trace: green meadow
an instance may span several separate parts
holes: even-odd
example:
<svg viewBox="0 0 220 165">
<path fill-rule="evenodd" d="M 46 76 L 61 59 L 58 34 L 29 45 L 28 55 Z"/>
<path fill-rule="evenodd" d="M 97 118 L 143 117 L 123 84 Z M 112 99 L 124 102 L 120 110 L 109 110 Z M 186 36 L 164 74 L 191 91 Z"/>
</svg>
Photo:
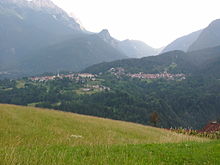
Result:
<svg viewBox="0 0 220 165">
<path fill-rule="evenodd" d="M 26 107 L 10 105 L 0 105 L 0 165 L 43 165 L 66 164 L 99 165 L 138 164 L 198 164 L 220 164 L 220 142 L 198 137 L 178 134 L 162 129 L 126 122 L 112 120 L 57 111 L 30 107 Z"/>
</svg>

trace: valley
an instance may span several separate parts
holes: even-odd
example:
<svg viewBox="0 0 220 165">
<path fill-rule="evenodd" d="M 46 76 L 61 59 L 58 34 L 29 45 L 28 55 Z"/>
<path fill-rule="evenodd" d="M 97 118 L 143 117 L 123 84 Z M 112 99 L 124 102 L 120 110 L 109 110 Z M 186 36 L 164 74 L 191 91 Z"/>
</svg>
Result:
<svg viewBox="0 0 220 165">
<path fill-rule="evenodd" d="M 149 125 L 153 125 L 150 120 L 151 114 L 155 112 L 159 115 L 159 120 L 156 126 L 165 128 L 178 127 L 201 129 L 210 121 L 217 120 L 220 116 L 218 109 L 220 95 L 215 91 L 219 89 L 220 84 L 219 80 L 209 74 L 207 79 L 206 76 L 178 73 L 180 74 L 168 73 L 147 74 L 143 73 L 131 73 L 123 68 L 112 68 L 100 74 L 84 73 L 69 73 L 63 74 L 33 77 L 15 80 L 0 80 L 0 102 L 5 103 L 48 108 L 77 113 L 108 118 L 133 122 Z M 179 68 L 176 65 L 174 69 Z"/>
<path fill-rule="evenodd" d="M 0 165 L 103 165 L 195 165 L 199 164 L 220 165 L 220 27 L 220 20 L 215 16 L 219 11 L 215 2 L 204 1 L 198 3 L 194 1 L 141 1 L 105 1 L 31 0 L 0 0 Z M 82 22 L 74 13 L 82 16 Z M 149 43 L 158 47 L 148 46 Z"/>
</svg>

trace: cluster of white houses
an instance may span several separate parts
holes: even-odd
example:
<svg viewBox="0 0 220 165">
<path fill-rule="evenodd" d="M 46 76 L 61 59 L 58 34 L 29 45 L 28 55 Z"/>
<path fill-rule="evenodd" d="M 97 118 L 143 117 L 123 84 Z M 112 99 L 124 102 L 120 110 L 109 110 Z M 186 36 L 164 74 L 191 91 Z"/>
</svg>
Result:
<svg viewBox="0 0 220 165">
<path fill-rule="evenodd" d="M 172 79 L 176 78 L 185 79 L 186 77 L 186 75 L 184 74 L 171 74 L 166 72 L 162 73 L 154 74 L 147 74 L 140 72 L 142 73 L 137 73 L 133 74 L 129 73 L 127 74 L 125 73 L 125 69 L 120 67 L 118 68 L 112 68 L 107 71 L 111 73 L 111 74 L 116 76 L 119 77 L 123 75 L 126 76 L 133 78 L 146 79 L 158 79 L 162 78 L 167 79 Z"/>
<path fill-rule="evenodd" d="M 125 70 L 122 68 L 112 68 L 107 72 L 109 72 L 114 75 L 118 77 L 122 76 L 123 75 L 128 76 L 132 78 L 147 79 L 157 79 L 161 78 L 168 79 L 172 79 L 179 78 L 183 80 L 184 79 L 186 79 L 186 75 L 184 74 L 174 74 L 168 73 L 152 74 L 148 74 L 142 73 L 130 74 L 132 73 L 125 74 Z M 67 78 L 76 80 L 85 79 L 87 78 L 88 79 L 95 81 L 97 76 L 97 75 L 92 74 L 88 73 L 76 73 L 78 74 L 58 75 L 60 74 L 53 76 L 47 76 L 35 77 L 29 78 L 33 81 L 39 81 L 41 82 L 51 80 Z"/>
<path fill-rule="evenodd" d="M 88 78 L 92 80 L 95 80 L 96 75 L 91 74 L 87 73 L 78 73 L 80 74 L 75 74 L 61 75 L 57 74 L 59 75 L 50 76 L 46 76 L 34 77 L 30 78 L 30 80 L 35 81 L 40 81 L 40 82 L 52 80 L 59 79 L 67 78 L 72 79 L 79 80 L 81 78 Z"/>
<path fill-rule="evenodd" d="M 104 91 L 108 91 L 112 90 L 108 87 L 101 85 L 86 85 L 85 88 L 82 88 L 83 91 L 86 92 L 94 90 Z"/>
<path fill-rule="evenodd" d="M 128 74 L 129 77 L 143 79 L 157 79 L 161 78 L 170 79 L 179 78 L 184 79 L 186 78 L 184 74 L 173 74 L 167 73 L 155 74 L 151 74 L 139 73 L 137 74 Z"/>
</svg>

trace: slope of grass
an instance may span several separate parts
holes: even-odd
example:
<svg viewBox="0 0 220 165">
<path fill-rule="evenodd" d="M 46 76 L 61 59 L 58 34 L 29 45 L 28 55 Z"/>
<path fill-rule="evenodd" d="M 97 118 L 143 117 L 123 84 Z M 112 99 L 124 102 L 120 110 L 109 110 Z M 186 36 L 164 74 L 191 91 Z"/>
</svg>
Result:
<svg viewBox="0 0 220 165">
<path fill-rule="evenodd" d="M 209 140 L 196 137 L 181 135 L 161 129 L 125 122 L 117 121 L 62 112 L 28 107 L 23 107 L 11 105 L 0 105 L 0 164 L 86 164 L 147 164 L 143 162 L 150 164 L 175 164 L 177 163 L 182 164 L 186 163 L 191 164 L 196 163 L 200 164 L 204 162 L 207 164 L 220 163 L 219 156 L 220 146 L 220 142 L 210 142 Z"/>
<path fill-rule="evenodd" d="M 60 165 L 64 164 L 71 165 L 69 164 L 80 165 L 158 165 L 162 164 L 175 165 L 190 165 L 194 164 L 219 165 L 220 163 L 220 142 L 215 141 L 213 142 L 200 143 L 190 142 L 192 143 L 170 144 L 167 143 L 163 144 L 152 144 L 120 145 L 114 145 L 88 146 L 80 146 L 74 147 L 68 146 L 64 146 L 30 147 L 32 148 L 25 147 L 7 148 L 7 150 L 4 148 L 0 150 L 2 154 L 0 160 L 0 164 L 5 164 L 9 165 L 13 164 L 30 165 L 36 165 L 40 164 L 47 165 Z"/>
<path fill-rule="evenodd" d="M 0 145 L 10 146 L 15 144 L 20 146 L 27 145 L 25 146 L 43 145 L 41 146 L 50 145 L 69 145 L 73 146 L 80 145 L 89 145 L 112 144 L 134 144 L 159 143 L 172 142 L 195 141 L 203 141 L 204 139 L 182 135 L 156 128 L 136 124 L 99 118 L 80 115 L 56 111 L 40 109 L 29 107 L 24 107 L 8 105 L 0 105 L 0 110 L 1 140 Z"/>
</svg>

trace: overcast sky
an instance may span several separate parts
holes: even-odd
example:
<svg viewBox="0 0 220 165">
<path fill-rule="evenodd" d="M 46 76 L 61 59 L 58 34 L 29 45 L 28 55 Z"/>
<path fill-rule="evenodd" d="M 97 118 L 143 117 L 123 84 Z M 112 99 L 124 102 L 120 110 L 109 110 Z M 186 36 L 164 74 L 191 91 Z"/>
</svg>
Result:
<svg viewBox="0 0 220 165">
<path fill-rule="evenodd" d="M 69 13 L 74 13 L 80 20 L 86 29 L 93 32 L 98 32 L 104 29 L 108 29 L 112 36 L 120 40 L 131 39 L 141 40 L 153 47 L 157 48 L 165 46 L 175 39 L 181 36 L 208 26 L 209 23 L 215 19 L 220 18 L 220 0 L 52 0 L 60 7 L 67 11 Z"/>
</svg>

